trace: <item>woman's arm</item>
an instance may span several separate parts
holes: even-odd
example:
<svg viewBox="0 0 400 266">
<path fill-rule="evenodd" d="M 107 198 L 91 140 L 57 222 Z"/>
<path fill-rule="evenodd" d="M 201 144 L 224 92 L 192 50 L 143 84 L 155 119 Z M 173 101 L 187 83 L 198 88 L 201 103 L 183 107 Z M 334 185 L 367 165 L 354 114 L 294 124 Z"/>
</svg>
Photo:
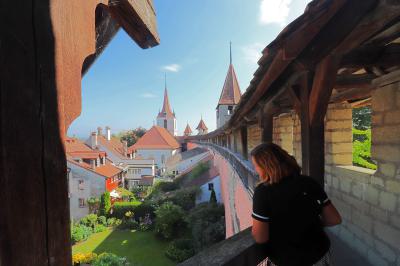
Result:
<svg viewBox="0 0 400 266">
<path fill-rule="evenodd" d="M 267 222 L 262 222 L 253 218 L 253 224 L 252 231 L 252 235 L 256 242 L 260 244 L 268 242 L 269 238 L 269 223 Z"/>
<path fill-rule="evenodd" d="M 342 220 L 341 216 L 335 207 L 332 203 L 330 203 L 323 207 L 322 212 L 322 219 L 324 226 L 334 226 L 340 224 L 341 224 Z"/>
</svg>

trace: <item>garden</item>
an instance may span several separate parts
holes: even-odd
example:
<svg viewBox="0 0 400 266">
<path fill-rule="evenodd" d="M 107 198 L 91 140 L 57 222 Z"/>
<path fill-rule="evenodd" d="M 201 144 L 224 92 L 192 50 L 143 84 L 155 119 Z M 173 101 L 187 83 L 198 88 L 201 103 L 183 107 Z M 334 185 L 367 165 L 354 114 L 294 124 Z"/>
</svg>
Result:
<svg viewBox="0 0 400 266">
<path fill-rule="evenodd" d="M 134 265 L 174 265 L 187 259 L 203 249 L 225 238 L 225 230 L 224 207 L 216 202 L 215 192 L 211 194 L 210 201 L 196 205 L 195 201 L 200 189 L 196 187 L 188 187 L 184 185 L 209 169 L 207 164 L 201 163 L 190 173 L 171 182 L 158 182 L 143 200 L 137 200 L 134 193 L 126 195 L 126 201 L 116 202 L 111 206 L 109 194 L 105 192 L 92 209 L 93 213 L 72 224 L 71 229 L 71 238 L 74 244 L 73 249 L 73 265 L 80 265 L 86 263 L 94 266 L 111 265 L 119 266 Z"/>
</svg>

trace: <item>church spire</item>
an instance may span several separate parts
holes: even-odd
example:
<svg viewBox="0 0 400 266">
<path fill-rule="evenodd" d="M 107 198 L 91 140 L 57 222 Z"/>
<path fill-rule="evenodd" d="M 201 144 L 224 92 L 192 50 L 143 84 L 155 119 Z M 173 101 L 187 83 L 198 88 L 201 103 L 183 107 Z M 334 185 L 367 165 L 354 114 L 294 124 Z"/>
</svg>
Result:
<svg viewBox="0 0 400 266">
<path fill-rule="evenodd" d="M 175 116 L 175 115 L 171 108 L 169 100 L 167 87 L 166 74 L 165 75 L 165 82 L 164 97 L 162 110 L 159 113 L 159 117 L 174 118 Z"/>
<path fill-rule="evenodd" d="M 230 40 L 230 65 L 232 65 L 232 43 Z"/>
<path fill-rule="evenodd" d="M 232 42 L 230 42 L 230 62 L 227 74 L 225 80 L 217 107 L 220 105 L 235 105 L 239 102 L 241 95 L 240 87 L 237 78 L 232 62 Z"/>
</svg>

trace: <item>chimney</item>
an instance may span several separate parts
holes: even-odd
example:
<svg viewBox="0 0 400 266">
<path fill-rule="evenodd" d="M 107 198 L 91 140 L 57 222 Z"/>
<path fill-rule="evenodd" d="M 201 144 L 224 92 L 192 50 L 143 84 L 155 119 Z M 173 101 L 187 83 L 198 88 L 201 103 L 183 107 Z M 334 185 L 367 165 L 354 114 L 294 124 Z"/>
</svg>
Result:
<svg viewBox="0 0 400 266">
<path fill-rule="evenodd" d="M 108 141 L 112 140 L 111 139 L 111 130 L 109 126 L 106 126 L 105 130 L 106 128 L 106 136 Z"/>
<path fill-rule="evenodd" d="M 102 129 L 103 128 L 99 127 L 98 126 L 97 131 L 98 136 L 101 136 L 102 134 Z"/>
<path fill-rule="evenodd" d="M 127 157 L 128 155 L 127 154 L 128 152 L 127 141 L 124 140 L 122 143 L 123 143 L 123 148 L 124 156 Z"/>
<path fill-rule="evenodd" d="M 97 147 L 98 143 L 97 138 L 97 134 L 96 132 L 92 132 L 91 135 L 90 140 L 91 148 L 94 149 Z"/>
<path fill-rule="evenodd" d="M 92 159 L 91 162 L 91 167 L 94 171 L 96 167 L 96 159 Z"/>
</svg>

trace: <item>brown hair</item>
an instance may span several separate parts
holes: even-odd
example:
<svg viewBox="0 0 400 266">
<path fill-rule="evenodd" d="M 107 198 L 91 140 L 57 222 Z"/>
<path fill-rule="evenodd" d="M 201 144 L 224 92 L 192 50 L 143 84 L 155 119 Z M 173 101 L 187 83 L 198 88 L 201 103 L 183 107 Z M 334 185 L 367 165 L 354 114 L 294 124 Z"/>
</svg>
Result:
<svg viewBox="0 0 400 266">
<path fill-rule="evenodd" d="M 282 178 L 293 175 L 299 175 L 301 170 L 300 166 L 298 164 L 293 156 L 279 146 L 275 144 L 271 143 L 262 143 L 256 147 L 251 151 L 251 155 L 255 161 L 265 172 L 265 176 L 260 176 L 262 182 L 267 182 L 271 184 L 280 182 Z"/>
</svg>

